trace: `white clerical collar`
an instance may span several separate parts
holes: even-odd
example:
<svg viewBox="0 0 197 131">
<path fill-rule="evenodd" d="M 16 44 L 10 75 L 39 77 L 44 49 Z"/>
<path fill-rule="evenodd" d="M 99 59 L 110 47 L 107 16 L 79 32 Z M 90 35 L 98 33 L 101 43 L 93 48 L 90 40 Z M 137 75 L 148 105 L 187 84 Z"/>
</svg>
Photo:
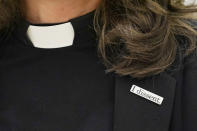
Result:
<svg viewBox="0 0 197 131">
<path fill-rule="evenodd" d="M 27 30 L 27 35 L 29 39 L 30 39 L 34 47 L 43 48 L 58 48 L 63 47 L 70 46 L 73 44 L 74 36 L 75 35 L 73 27 L 71 23 L 72 22 L 66 22 L 64 23 L 51 25 L 45 26 L 47 25 L 42 26 L 36 25 L 29 25 L 28 29 Z"/>
<path fill-rule="evenodd" d="M 32 23 L 26 20 L 25 17 L 21 17 L 21 18 L 17 23 L 13 32 L 16 36 L 15 39 L 19 41 L 18 43 L 19 45 L 32 48 L 32 47 L 37 48 L 37 47 L 50 49 L 63 47 L 70 46 L 78 48 L 85 47 L 96 47 L 98 43 L 98 41 L 96 33 L 94 29 L 93 22 L 95 11 L 96 10 L 93 11 L 75 18 L 69 20 L 65 22 L 53 23 L 37 23 L 39 24 Z"/>
</svg>

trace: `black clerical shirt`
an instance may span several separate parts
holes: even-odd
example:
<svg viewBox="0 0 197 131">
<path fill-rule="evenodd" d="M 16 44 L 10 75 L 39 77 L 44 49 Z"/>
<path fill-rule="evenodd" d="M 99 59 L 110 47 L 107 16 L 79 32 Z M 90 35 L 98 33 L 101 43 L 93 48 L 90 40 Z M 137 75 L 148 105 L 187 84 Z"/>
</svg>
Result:
<svg viewBox="0 0 197 131">
<path fill-rule="evenodd" d="M 47 49 L 34 47 L 31 41 L 26 35 L 27 29 L 30 23 L 24 19 L 18 24 L 8 39 L 1 41 L 0 56 L 0 131 L 112 131 L 113 109 L 113 87 L 114 80 L 113 75 L 105 73 L 105 68 L 99 59 L 96 52 L 97 42 L 95 33 L 93 30 L 93 17 L 94 11 L 86 14 L 69 20 L 74 28 L 75 34 L 74 40 L 72 45 L 59 48 Z M 48 24 L 37 24 L 40 26 L 51 26 Z M 58 22 L 51 25 L 59 24 Z"/>
</svg>

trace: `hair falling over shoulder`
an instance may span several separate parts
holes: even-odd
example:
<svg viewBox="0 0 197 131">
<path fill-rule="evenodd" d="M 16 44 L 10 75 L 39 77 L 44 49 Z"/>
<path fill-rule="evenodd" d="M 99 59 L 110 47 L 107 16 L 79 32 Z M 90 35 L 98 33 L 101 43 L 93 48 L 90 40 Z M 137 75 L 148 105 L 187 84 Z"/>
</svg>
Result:
<svg viewBox="0 0 197 131">
<path fill-rule="evenodd" d="M 94 18 L 94 28 L 98 37 L 98 53 L 101 58 L 103 63 L 106 67 L 106 72 L 114 72 L 122 76 L 129 75 L 135 78 L 141 78 L 156 75 L 164 71 L 173 64 L 177 57 L 179 55 L 183 52 L 185 56 L 189 55 L 196 49 L 197 35 L 195 20 L 197 20 L 197 5 L 193 4 L 188 5 L 184 5 L 184 0 L 102 0 L 101 5 L 96 10 Z M 20 7 L 20 0 L 0 0 L 0 29 L 6 27 L 10 27 L 23 15 L 22 10 Z M 177 36 L 185 37 L 183 38 L 188 41 L 181 43 Z"/>
<path fill-rule="evenodd" d="M 195 50 L 197 41 L 197 33 L 195 29 L 197 24 L 194 24 L 197 19 L 197 9 L 195 4 L 185 5 L 183 0 L 105 0 L 98 10 L 95 19 L 95 27 L 99 36 L 99 46 L 98 50 L 101 57 L 102 56 L 104 64 L 106 65 L 108 72 L 114 72 L 122 76 L 125 75 L 129 75 L 135 78 L 141 78 L 158 74 L 162 72 L 172 65 L 179 54 L 183 52 L 185 57 Z M 177 36 L 185 37 L 183 38 L 188 42 L 181 43 Z M 101 22 L 97 21 L 101 18 Z"/>
</svg>

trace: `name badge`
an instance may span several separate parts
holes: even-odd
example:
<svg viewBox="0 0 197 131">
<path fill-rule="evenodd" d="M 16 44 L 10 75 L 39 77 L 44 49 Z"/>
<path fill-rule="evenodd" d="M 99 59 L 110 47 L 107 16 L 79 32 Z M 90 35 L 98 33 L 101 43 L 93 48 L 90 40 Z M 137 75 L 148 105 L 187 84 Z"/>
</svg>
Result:
<svg viewBox="0 0 197 131">
<path fill-rule="evenodd" d="M 130 90 L 130 92 L 131 92 L 146 99 L 155 103 L 159 105 L 161 105 L 163 101 L 164 98 L 158 95 L 144 89 L 138 86 L 134 85 L 133 84 Z"/>
</svg>

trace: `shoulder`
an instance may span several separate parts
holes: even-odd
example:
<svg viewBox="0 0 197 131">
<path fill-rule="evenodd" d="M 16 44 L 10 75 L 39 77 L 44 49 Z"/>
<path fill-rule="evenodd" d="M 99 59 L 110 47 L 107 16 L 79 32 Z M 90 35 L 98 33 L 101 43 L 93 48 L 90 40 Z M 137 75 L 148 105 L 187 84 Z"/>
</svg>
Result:
<svg viewBox="0 0 197 131">
<path fill-rule="evenodd" d="M 185 82 L 185 83 L 192 84 L 194 85 L 192 86 L 196 86 L 197 84 L 197 49 L 195 50 L 191 53 L 191 54 L 184 58 L 183 65 L 184 69 L 183 67 L 183 78 Z M 194 88 L 196 92 L 197 92 L 197 88 Z"/>
<path fill-rule="evenodd" d="M 197 63 L 197 47 L 193 52 L 184 58 L 183 61 L 184 67 L 188 66 L 192 64 Z"/>
</svg>

